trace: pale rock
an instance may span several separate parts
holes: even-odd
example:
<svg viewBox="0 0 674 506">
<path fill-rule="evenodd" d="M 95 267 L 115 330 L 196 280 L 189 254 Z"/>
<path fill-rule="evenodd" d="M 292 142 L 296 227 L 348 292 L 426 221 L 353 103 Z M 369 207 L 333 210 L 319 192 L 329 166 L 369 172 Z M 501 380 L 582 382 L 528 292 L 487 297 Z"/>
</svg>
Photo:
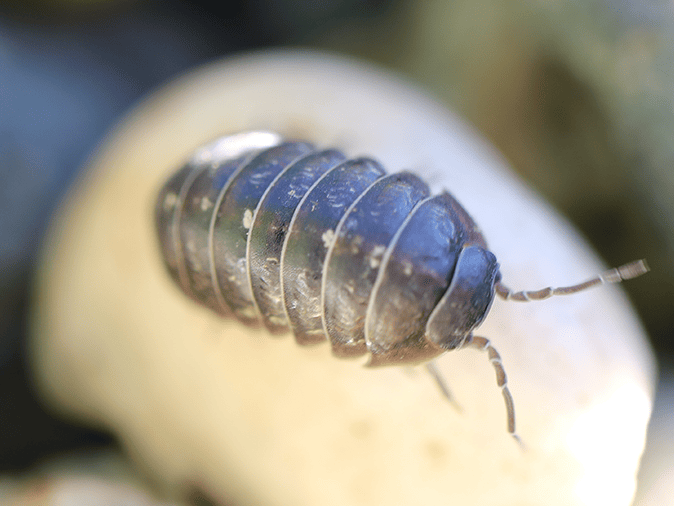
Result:
<svg viewBox="0 0 674 506">
<path fill-rule="evenodd" d="M 392 172 L 411 168 L 437 189 L 446 188 L 455 194 L 481 227 L 502 268 L 505 283 L 518 290 L 579 282 L 604 269 L 571 227 L 512 176 L 501 157 L 467 125 L 397 77 L 358 62 L 324 54 L 289 51 L 249 55 L 214 63 L 167 85 L 133 110 L 103 143 L 52 224 L 36 285 L 31 347 L 37 383 L 46 401 L 63 414 L 114 431 L 132 457 L 170 493 L 179 496 L 195 485 L 222 504 L 300 506 L 485 504 L 494 505 L 629 505 L 653 400 L 654 361 L 639 323 L 618 287 L 602 287 L 575 296 L 528 304 L 498 301 L 477 334 L 490 337 L 503 358 L 516 406 L 518 430 L 526 446 L 524 451 L 507 435 L 503 402 L 486 355 L 475 350 L 447 353 L 437 363 L 463 409 L 459 412 L 446 402 L 425 370 L 392 367 L 373 370 L 362 367 L 363 362 L 333 359 L 326 344 L 302 349 L 289 336 L 280 338 L 222 319 L 186 299 L 165 273 L 154 228 L 153 208 L 160 185 L 196 147 L 224 133 L 266 128 L 344 150 L 348 155 L 373 155 Z"/>
</svg>

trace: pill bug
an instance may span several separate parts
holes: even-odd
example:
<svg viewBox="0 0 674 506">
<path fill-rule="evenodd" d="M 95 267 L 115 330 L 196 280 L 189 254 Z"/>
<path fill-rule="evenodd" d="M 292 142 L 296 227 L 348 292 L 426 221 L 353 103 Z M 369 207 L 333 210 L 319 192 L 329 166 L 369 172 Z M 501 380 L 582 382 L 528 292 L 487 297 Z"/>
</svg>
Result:
<svg viewBox="0 0 674 506">
<path fill-rule="evenodd" d="M 502 283 L 498 264 L 476 224 L 455 198 L 446 192 L 433 196 L 425 182 L 410 172 L 389 174 L 374 160 L 367 158 L 348 159 L 338 150 L 318 150 L 309 142 L 287 141 L 274 132 L 254 131 L 223 137 L 197 150 L 189 161 L 166 182 L 159 193 L 156 208 L 156 224 L 164 261 L 172 278 L 189 297 L 224 316 L 233 316 L 248 325 L 263 325 L 274 334 L 291 331 L 300 346 L 329 341 L 336 356 L 351 357 L 369 354 L 368 367 L 425 363 L 446 396 L 451 400 L 448 389 L 430 360 L 447 351 L 471 346 L 487 351 L 505 401 L 509 432 L 517 441 L 514 407 L 501 357 L 488 338 L 472 334 L 486 316 L 496 294 L 505 300 L 530 301 L 577 292 L 602 283 L 613 283 L 638 276 L 649 270 L 642 260 L 613 269 L 583 283 L 567 287 L 513 292 Z"/>
</svg>

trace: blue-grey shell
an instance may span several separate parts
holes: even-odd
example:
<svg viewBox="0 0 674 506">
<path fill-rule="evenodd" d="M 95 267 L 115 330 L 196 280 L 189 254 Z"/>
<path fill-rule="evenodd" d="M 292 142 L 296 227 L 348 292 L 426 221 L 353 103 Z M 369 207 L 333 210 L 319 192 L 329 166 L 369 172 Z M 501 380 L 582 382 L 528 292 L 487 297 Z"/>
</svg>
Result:
<svg viewBox="0 0 674 506">
<path fill-rule="evenodd" d="M 156 209 L 156 224 L 164 260 L 170 274 L 188 296 L 224 316 L 232 316 L 249 325 L 262 324 L 274 333 L 291 331 L 300 345 L 329 341 L 335 355 L 344 357 L 370 354 L 370 366 L 420 363 L 461 345 L 485 317 L 494 298 L 494 285 L 500 277 L 496 260 L 470 216 L 449 192 L 431 197 L 428 185 L 409 171 L 390 175 L 374 160 L 366 158 L 348 160 L 339 150 L 318 150 L 308 142 L 286 141 L 271 132 L 249 132 L 221 138 L 199 149 L 188 162 L 167 181 L 159 193 Z"/>
</svg>

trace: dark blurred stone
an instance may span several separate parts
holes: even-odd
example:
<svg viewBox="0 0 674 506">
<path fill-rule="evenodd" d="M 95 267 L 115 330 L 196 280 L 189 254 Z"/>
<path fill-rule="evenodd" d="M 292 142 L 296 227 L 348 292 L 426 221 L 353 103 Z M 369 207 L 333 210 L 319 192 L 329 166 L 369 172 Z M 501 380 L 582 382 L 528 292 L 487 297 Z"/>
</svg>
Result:
<svg viewBox="0 0 674 506">
<path fill-rule="evenodd" d="M 36 399 L 30 386 L 30 382 L 25 365 L 22 360 L 15 360 L 0 369 L 0 472 L 27 468 L 37 460 L 48 454 L 79 448 L 108 446 L 114 444 L 111 436 L 98 432 L 80 428 L 56 419 L 43 408 Z"/>
</svg>

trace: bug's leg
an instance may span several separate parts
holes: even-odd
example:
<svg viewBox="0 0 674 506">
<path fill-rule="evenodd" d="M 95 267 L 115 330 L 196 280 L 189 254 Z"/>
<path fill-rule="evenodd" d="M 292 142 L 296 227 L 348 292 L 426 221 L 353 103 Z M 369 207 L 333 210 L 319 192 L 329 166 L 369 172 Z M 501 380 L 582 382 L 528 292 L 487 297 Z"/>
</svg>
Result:
<svg viewBox="0 0 674 506">
<path fill-rule="evenodd" d="M 457 402 L 452 394 L 446 381 L 437 368 L 434 361 L 430 361 L 425 364 L 425 367 L 440 389 L 443 395 L 454 408 L 458 411 L 462 411 L 461 406 Z"/>
<path fill-rule="evenodd" d="M 499 281 L 495 285 L 496 294 L 505 300 L 511 300 L 523 302 L 546 299 L 552 296 L 561 295 L 567 295 L 579 292 L 598 285 L 612 283 L 616 283 L 637 277 L 649 271 L 648 267 L 645 260 L 638 260 L 606 271 L 591 279 L 575 285 L 555 288 L 549 287 L 539 290 L 514 292 Z"/>
<path fill-rule="evenodd" d="M 487 338 L 478 336 L 471 336 L 463 346 L 471 346 L 487 352 L 489 359 L 495 370 L 498 385 L 502 391 L 506 406 L 508 423 L 508 433 L 517 441 L 520 446 L 524 448 L 524 444 L 519 436 L 516 432 L 515 423 L 515 415 L 513 398 L 507 385 L 507 377 L 502 364 L 502 360 L 500 355 Z"/>
</svg>

